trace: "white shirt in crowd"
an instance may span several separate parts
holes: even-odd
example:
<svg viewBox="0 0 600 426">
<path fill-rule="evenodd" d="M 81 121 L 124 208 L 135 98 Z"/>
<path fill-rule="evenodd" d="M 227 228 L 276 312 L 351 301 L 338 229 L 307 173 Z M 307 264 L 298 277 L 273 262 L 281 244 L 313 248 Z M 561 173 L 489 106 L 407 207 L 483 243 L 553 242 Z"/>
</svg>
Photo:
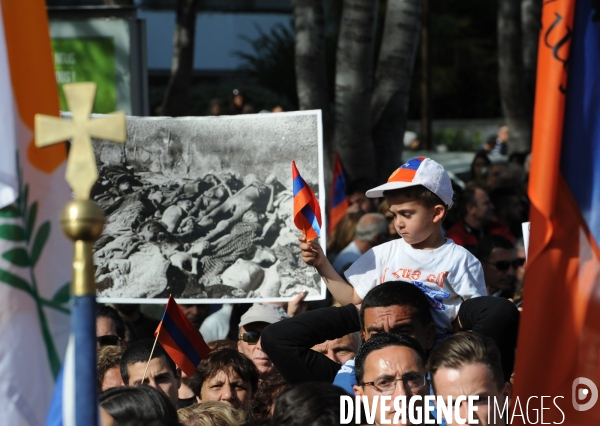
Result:
<svg viewBox="0 0 600 426">
<path fill-rule="evenodd" d="M 408 281 L 418 286 L 425 294 L 429 300 L 434 322 L 436 326 L 436 335 L 452 332 L 451 322 L 456 318 L 461 302 L 473 297 L 487 295 L 483 271 L 479 260 L 463 247 L 457 245 L 450 239 L 446 239 L 446 243 L 437 249 L 429 250 L 414 249 L 401 238 L 375 247 L 367 252 L 346 271 L 345 276 L 354 287 L 358 295 L 363 299 L 370 289 L 381 283 L 398 280 Z"/>
<path fill-rule="evenodd" d="M 203 322 L 200 328 L 200 332 L 206 343 L 218 340 L 221 340 L 226 338 L 229 332 L 230 326 L 230 321 L 233 305 L 229 304 L 224 304 L 222 308 L 207 317 Z"/>
</svg>

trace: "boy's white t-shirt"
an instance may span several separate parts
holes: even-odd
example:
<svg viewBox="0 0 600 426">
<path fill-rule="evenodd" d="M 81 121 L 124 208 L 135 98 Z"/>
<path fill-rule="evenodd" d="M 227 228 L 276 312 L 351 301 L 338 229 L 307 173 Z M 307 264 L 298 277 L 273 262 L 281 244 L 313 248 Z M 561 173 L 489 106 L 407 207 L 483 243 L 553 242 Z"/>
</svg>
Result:
<svg viewBox="0 0 600 426">
<path fill-rule="evenodd" d="M 346 278 L 355 289 L 359 297 L 363 299 L 369 291 L 377 285 L 389 281 L 401 280 L 411 282 L 420 288 L 428 298 L 436 328 L 436 334 L 452 333 L 451 322 L 456 318 L 461 302 L 470 298 L 487 295 L 482 267 L 478 259 L 467 250 L 448 239 L 441 247 L 431 250 L 414 249 L 401 238 L 375 247 L 363 254 L 345 273 Z"/>
</svg>

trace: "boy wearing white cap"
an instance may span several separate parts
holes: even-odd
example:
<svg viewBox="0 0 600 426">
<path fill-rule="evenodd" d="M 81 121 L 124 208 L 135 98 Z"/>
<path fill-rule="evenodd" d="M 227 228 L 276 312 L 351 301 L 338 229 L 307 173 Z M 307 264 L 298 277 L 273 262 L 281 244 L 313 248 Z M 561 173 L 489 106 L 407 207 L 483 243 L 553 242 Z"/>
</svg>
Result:
<svg viewBox="0 0 600 426">
<path fill-rule="evenodd" d="M 429 299 L 436 328 L 436 335 L 451 333 L 462 301 L 487 294 L 481 264 L 470 252 L 442 235 L 441 226 L 446 213 L 453 203 L 453 191 L 450 179 L 443 167 L 431 159 L 419 157 L 409 160 L 394 172 L 385 184 L 367 191 L 366 195 L 371 198 L 386 197 L 396 230 L 402 238 L 374 247 L 357 260 L 345 273 L 350 286 L 334 270 L 317 244 L 306 243 L 305 238 L 300 237 L 303 260 L 316 268 L 325 281 L 334 298 L 343 304 L 359 304 L 370 289 L 383 282 L 394 280 L 410 281 L 421 289 Z"/>
</svg>

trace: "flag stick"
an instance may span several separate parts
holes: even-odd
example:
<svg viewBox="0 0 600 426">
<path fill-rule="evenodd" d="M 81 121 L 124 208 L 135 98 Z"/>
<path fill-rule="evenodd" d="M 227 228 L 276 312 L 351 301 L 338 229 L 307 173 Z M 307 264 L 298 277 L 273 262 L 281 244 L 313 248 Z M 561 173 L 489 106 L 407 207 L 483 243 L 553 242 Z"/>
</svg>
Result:
<svg viewBox="0 0 600 426">
<path fill-rule="evenodd" d="M 145 369 L 141 383 L 143 384 L 149 367 L 149 364 L 152 358 L 153 353 L 155 349 L 156 344 L 158 340 L 159 335 L 162 328 L 162 320 L 160 326 L 158 329 L 158 331 L 156 335 L 155 341 L 151 350 L 151 352 Z M 170 293 L 169 298 L 170 299 L 171 298 L 171 294 Z M 164 318 L 164 313 L 163 315 L 163 320 Z"/>
<path fill-rule="evenodd" d="M 145 369 L 141 383 L 142 384 L 143 384 L 147 373 L 148 367 L 149 369 L 149 364 L 152 358 L 153 353 L 157 342 L 160 331 L 160 328 L 159 331 L 156 336 L 155 341 L 152 348 L 147 364 Z"/>
</svg>

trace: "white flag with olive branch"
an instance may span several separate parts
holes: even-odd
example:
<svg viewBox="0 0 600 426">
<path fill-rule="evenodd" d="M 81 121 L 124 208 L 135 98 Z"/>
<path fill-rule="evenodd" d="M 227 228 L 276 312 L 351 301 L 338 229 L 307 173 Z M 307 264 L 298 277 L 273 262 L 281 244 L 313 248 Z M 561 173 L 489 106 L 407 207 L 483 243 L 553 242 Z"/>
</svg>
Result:
<svg viewBox="0 0 600 426">
<path fill-rule="evenodd" d="M 58 115 L 58 96 L 53 67 L 44 0 L 1 0 L 0 5 L 0 134 L 2 138 L 0 145 L 0 388 L 1 425 L 43 425 L 70 331 L 69 312 L 69 282 L 71 278 L 72 245 L 62 234 L 58 218 L 61 208 L 70 200 L 70 191 L 64 179 L 66 164 L 66 152 L 64 144 L 40 150 L 33 145 L 34 113 Z"/>
</svg>

